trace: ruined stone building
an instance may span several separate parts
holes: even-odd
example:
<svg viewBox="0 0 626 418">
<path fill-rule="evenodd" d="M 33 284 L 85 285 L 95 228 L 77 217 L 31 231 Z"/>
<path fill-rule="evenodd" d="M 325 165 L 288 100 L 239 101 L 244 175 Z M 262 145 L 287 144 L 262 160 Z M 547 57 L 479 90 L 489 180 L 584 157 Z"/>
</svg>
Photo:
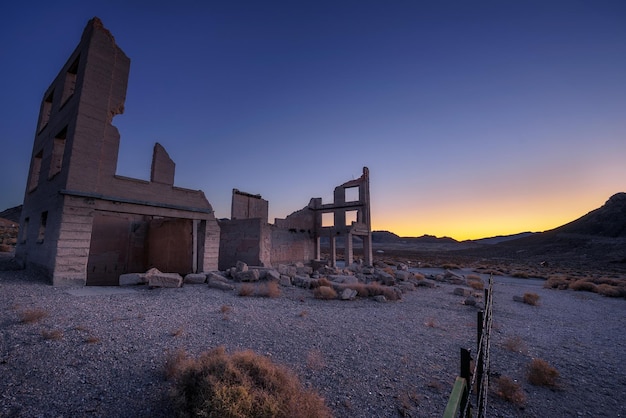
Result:
<svg viewBox="0 0 626 418">
<path fill-rule="evenodd" d="M 130 61 L 98 18 L 94 18 L 87 24 L 79 44 L 43 96 L 33 147 L 21 218 L 15 257 L 19 264 L 37 266 L 57 285 L 117 285 L 120 274 L 143 272 L 153 267 L 163 271 L 184 274 L 230 268 L 239 261 L 262 266 L 320 260 L 320 239 L 327 236 L 331 249 L 330 263 L 336 264 L 336 237 L 344 237 L 346 263 L 353 262 L 353 235 L 362 237 L 365 264 L 372 264 L 368 168 L 363 168 L 363 176 L 334 188 L 334 202 L 323 204 L 320 198 L 311 199 L 306 207 L 272 224 L 268 224 L 268 202 L 259 196 L 233 190 L 231 220 L 216 221 L 212 207 L 202 192 L 174 186 L 175 165 L 161 144 L 154 145 L 150 182 L 116 175 L 120 136 L 112 121 L 124 108 Z"/>
<path fill-rule="evenodd" d="M 370 213 L 369 178 L 369 170 L 364 166 L 362 177 L 342 184 L 334 189 L 334 202 L 323 204 L 321 198 L 312 198 L 307 206 L 283 219 L 276 218 L 274 224 L 268 224 L 268 202 L 260 196 L 233 190 L 231 216 L 230 220 L 220 220 L 221 235 L 220 246 L 219 267 L 223 270 L 232 266 L 238 261 L 243 261 L 249 264 L 271 267 L 282 263 L 305 262 L 321 259 L 320 246 L 322 237 L 327 237 L 330 245 L 330 264 L 335 266 L 337 261 L 337 238 L 341 237 L 344 244 L 344 259 L 347 264 L 354 262 L 353 237 L 357 236 L 361 238 L 364 254 L 363 263 L 372 265 L 372 241 Z"/>
<path fill-rule="evenodd" d="M 202 192 L 174 187 L 175 164 L 160 144 L 154 146 L 150 182 L 116 175 L 120 135 L 112 123 L 113 116 L 123 113 L 130 64 L 130 60 L 116 44 L 114 38 L 96 17 L 87 24 L 79 44 L 43 96 L 33 147 L 20 224 L 21 230 L 15 257 L 20 264 L 38 266 L 51 278 L 54 285 L 75 284 L 117 284 L 119 275 L 128 272 L 140 272 L 152 267 L 181 274 L 218 269 L 219 228 L 211 206 Z"/>
</svg>

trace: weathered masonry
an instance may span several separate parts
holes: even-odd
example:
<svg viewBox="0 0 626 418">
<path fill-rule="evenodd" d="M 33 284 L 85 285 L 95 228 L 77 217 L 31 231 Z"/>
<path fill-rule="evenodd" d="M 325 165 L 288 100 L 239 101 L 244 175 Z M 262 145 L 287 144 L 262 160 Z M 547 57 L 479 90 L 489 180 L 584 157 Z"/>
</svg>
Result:
<svg viewBox="0 0 626 418">
<path fill-rule="evenodd" d="M 231 213 L 231 220 L 220 220 L 221 236 L 219 262 L 219 268 L 223 270 L 233 266 L 238 261 L 243 261 L 248 264 L 270 267 L 283 263 L 306 262 L 321 259 L 320 245 L 322 237 L 327 238 L 330 245 L 330 264 L 335 266 L 337 262 L 337 238 L 341 237 L 344 244 L 344 253 L 345 261 L 348 265 L 354 262 L 353 241 L 355 236 L 360 236 L 364 253 L 363 262 L 368 265 L 372 265 L 372 241 L 370 213 L 369 170 L 364 166 L 362 177 L 342 184 L 334 189 L 334 199 L 332 203 L 323 204 L 321 198 L 312 198 L 306 207 L 289 215 L 284 219 L 276 219 L 273 225 L 268 223 L 268 202 L 260 196 L 233 190 Z"/>
<path fill-rule="evenodd" d="M 42 268 L 55 285 L 80 284 L 117 284 L 119 275 L 128 272 L 141 272 L 150 267 L 183 274 L 217 269 L 220 231 L 211 206 L 202 192 L 174 186 L 175 165 L 161 145 L 154 146 L 150 182 L 115 175 L 120 137 L 112 122 L 114 116 L 123 112 L 130 64 L 130 60 L 116 44 L 114 38 L 96 17 L 87 24 L 79 44 L 44 95 L 34 142 L 21 219 L 21 231 L 16 250 L 16 260 L 23 265 L 30 264 Z"/>
</svg>

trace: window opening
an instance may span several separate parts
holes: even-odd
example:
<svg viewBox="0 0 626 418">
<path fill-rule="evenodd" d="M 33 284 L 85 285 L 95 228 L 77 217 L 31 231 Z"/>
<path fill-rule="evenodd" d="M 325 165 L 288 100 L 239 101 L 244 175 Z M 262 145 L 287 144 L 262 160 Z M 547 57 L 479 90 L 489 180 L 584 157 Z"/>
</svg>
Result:
<svg viewBox="0 0 626 418">
<path fill-rule="evenodd" d="M 352 211 L 347 211 L 345 212 L 346 226 L 348 226 L 352 225 L 352 222 L 357 222 L 357 218 L 358 212 L 357 210 L 350 210 Z"/>
<path fill-rule="evenodd" d="M 29 181 L 29 191 L 33 191 L 37 187 L 39 180 L 43 155 L 43 150 L 41 150 L 35 156 L 32 161 L 31 174 Z"/>
<path fill-rule="evenodd" d="M 334 227 L 334 213 L 330 212 L 331 213 L 322 213 L 322 227 Z"/>
<path fill-rule="evenodd" d="M 359 187 L 350 187 L 344 189 L 345 193 L 345 202 L 353 202 L 358 201 L 360 200 L 359 191 Z"/>
<path fill-rule="evenodd" d="M 62 131 L 57 134 L 54 139 L 52 156 L 49 175 L 49 179 L 53 177 L 60 172 L 62 168 L 63 158 L 65 148 L 65 144 L 67 133 L 67 126 Z"/>
<path fill-rule="evenodd" d="M 66 74 L 65 79 L 62 100 L 62 107 L 69 99 L 74 94 L 77 76 L 79 60 L 79 56 L 73 63 L 68 70 Z"/>
<path fill-rule="evenodd" d="M 51 115 L 54 92 L 51 92 L 43 101 L 41 113 L 40 118 L 39 131 L 43 130 L 47 125 L 49 121 Z"/>
<path fill-rule="evenodd" d="M 37 242 L 39 243 L 43 243 L 45 235 L 46 225 L 47 223 L 48 211 L 44 211 L 41 215 L 40 225 L 38 234 L 38 238 Z"/>
</svg>

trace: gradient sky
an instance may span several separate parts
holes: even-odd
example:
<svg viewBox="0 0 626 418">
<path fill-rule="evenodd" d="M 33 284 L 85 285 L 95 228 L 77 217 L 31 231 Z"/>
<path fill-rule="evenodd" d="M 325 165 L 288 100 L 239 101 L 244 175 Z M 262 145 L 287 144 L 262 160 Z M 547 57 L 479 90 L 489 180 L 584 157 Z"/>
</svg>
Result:
<svg viewBox="0 0 626 418">
<path fill-rule="evenodd" d="M 626 5 L 625 1 L 270 1 L 26 1 L 2 2 L 0 102 L 1 119 L 0 210 L 22 203 L 38 113 L 43 94 L 77 44 L 88 19 L 98 15 L 132 61 L 125 112 L 113 120 L 122 135 L 117 174 L 148 180 L 153 143 L 160 142 L 176 163 L 176 186 L 203 190 L 219 217 L 230 217 L 231 188 L 261 195 L 270 202 L 270 221 L 306 206 L 312 196 L 331 202 L 333 187 L 361 175 L 363 165 L 370 168 L 373 228 L 408 236 L 427 234 L 464 239 L 550 229 L 573 220 L 602 205 L 612 194 L 626 190 Z"/>
</svg>

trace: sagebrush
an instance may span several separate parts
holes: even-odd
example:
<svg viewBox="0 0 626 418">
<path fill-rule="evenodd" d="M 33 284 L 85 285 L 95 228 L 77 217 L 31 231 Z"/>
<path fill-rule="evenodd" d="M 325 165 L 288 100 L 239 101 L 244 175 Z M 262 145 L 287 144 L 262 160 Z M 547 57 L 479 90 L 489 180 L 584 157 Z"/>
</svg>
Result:
<svg viewBox="0 0 626 418">
<path fill-rule="evenodd" d="M 540 386 L 557 387 L 557 380 L 559 377 L 559 371 L 544 360 L 536 358 L 531 361 L 528 367 L 527 374 L 528 381 L 533 385 Z"/>
<path fill-rule="evenodd" d="M 266 357 L 258 355 L 251 351 L 243 351 L 227 354 L 224 346 L 202 353 L 198 358 L 192 358 L 182 351 L 178 351 L 168 357 L 165 372 L 168 378 L 173 379 L 172 399 L 178 416 L 215 418 L 234 417 L 319 418 L 332 417 L 331 413 L 324 401 L 315 391 L 304 388 L 296 375 L 286 368 L 273 363 Z"/>
</svg>

